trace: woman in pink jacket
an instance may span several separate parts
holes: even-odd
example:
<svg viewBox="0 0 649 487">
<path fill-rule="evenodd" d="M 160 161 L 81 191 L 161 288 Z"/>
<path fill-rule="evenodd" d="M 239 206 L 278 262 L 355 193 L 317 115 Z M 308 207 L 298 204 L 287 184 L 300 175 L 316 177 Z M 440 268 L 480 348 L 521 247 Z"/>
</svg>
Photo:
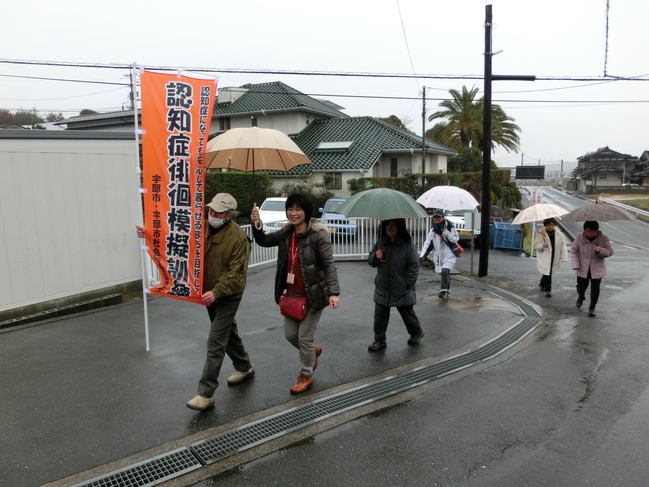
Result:
<svg viewBox="0 0 649 487">
<path fill-rule="evenodd" d="M 585 294 L 590 282 L 591 288 L 588 315 L 594 318 L 596 305 L 599 297 L 601 280 L 606 274 L 606 265 L 604 259 L 614 254 L 608 237 L 600 231 L 598 221 L 586 221 L 583 226 L 584 231 L 576 237 L 571 247 L 571 253 L 572 267 L 577 276 L 577 287 L 578 297 L 576 305 L 579 309 L 585 298 Z"/>
</svg>

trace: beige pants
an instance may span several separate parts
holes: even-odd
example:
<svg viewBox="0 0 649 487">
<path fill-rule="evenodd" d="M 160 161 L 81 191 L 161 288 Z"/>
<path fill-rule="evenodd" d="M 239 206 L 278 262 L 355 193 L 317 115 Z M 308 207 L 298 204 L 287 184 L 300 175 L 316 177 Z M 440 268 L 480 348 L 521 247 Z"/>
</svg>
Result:
<svg viewBox="0 0 649 487">
<path fill-rule="evenodd" d="M 299 350 L 299 355 L 301 368 L 300 373 L 307 377 L 311 377 L 313 370 L 313 365 L 315 357 L 315 331 L 323 310 L 317 311 L 313 311 L 309 309 L 305 317 L 300 321 L 288 317 L 284 317 L 284 330 L 286 339 L 296 348 Z"/>
</svg>

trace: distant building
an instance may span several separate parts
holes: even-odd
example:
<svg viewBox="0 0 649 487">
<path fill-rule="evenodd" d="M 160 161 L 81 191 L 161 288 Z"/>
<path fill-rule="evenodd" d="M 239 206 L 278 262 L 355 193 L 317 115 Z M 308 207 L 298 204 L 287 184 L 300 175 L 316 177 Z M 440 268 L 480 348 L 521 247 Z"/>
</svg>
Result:
<svg viewBox="0 0 649 487">
<path fill-rule="evenodd" d="M 608 147 L 604 147 L 578 158 L 578 165 L 573 174 L 573 181 L 574 189 L 587 194 L 609 191 L 619 189 L 631 183 L 632 175 L 638 161 L 638 157 L 620 153 L 610 149 Z"/>
</svg>

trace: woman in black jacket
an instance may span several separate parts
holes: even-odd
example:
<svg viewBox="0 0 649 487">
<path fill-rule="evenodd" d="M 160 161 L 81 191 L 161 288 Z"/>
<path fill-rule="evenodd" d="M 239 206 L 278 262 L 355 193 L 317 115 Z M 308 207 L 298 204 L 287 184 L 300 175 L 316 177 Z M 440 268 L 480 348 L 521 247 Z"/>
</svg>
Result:
<svg viewBox="0 0 649 487">
<path fill-rule="evenodd" d="M 260 223 L 258 208 L 252 209 L 253 233 L 256 243 L 263 247 L 278 246 L 278 255 L 274 294 L 275 300 L 278 304 L 285 289 L 289 295 L 300 298 L 307 297 L 308 309 L 302 320 L 284 316 L 284 330 L 286 339 L 299 350 L 301 369 L 296 383 L 291 389 L 291 393 L 295 394 L 303 392 L 310 388 L 313 382 L 312 374 L 318 364 L 318 358 L 322 351 L 321 347 L 315 345 L 315 331 L 324 308 L 328 306 L 334 309 L 338 307 L 340 293 L 337 272 L 332 254 L 328 228 L 324 224 L 312 222 L 313 204 L 307 196 L 298 193 L 288 196 L 285 206 L 288 223 L 280 230 L 267 234 Z"/>
<path fill-rule="evenodd" d="M 372 352 L 387 348 L 386 335 L 391 307 L 396 307 L 404 322 L 410 337 L 407 344 L 416 345 L 424 335 L 418 318 L 414 310 L 414 305 L 417 301 L 415 289 L 419 268 L 419 257 L 406 228 L 404 218 L 382 221 L 379 231 L 379 239 L 374 245 L 369 255 L 368 260 L 369 265 L 377 268 L 374 298 L 375 305 L 374 322 L 374 341 L 367 349 Z"/>
</svg>

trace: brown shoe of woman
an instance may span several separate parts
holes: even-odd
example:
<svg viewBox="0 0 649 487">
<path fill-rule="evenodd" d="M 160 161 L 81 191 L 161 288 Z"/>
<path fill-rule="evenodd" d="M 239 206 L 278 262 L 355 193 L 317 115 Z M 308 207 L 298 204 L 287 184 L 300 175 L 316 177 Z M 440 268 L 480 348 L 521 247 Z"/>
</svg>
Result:
<svg viewBox="0 0 649 487">
<path fill-rule="evenodd" d="M 298 394 L 304 392 L 310 388 L 311 388 L 313 381 L 312 377 L 307 377 L 302 374 L 300 374 L 296 383 L 289 391 L 293 394 Z"/>
<path fill-rule="evenodd" d="M 322 348 L 319 346 L 315 346 L 315 356 L 314 363 L 312 369 L 314 371 L 315 371 L 318 365 L 318 358 L 321 354 L 322 352 Z"/>
</svg>

